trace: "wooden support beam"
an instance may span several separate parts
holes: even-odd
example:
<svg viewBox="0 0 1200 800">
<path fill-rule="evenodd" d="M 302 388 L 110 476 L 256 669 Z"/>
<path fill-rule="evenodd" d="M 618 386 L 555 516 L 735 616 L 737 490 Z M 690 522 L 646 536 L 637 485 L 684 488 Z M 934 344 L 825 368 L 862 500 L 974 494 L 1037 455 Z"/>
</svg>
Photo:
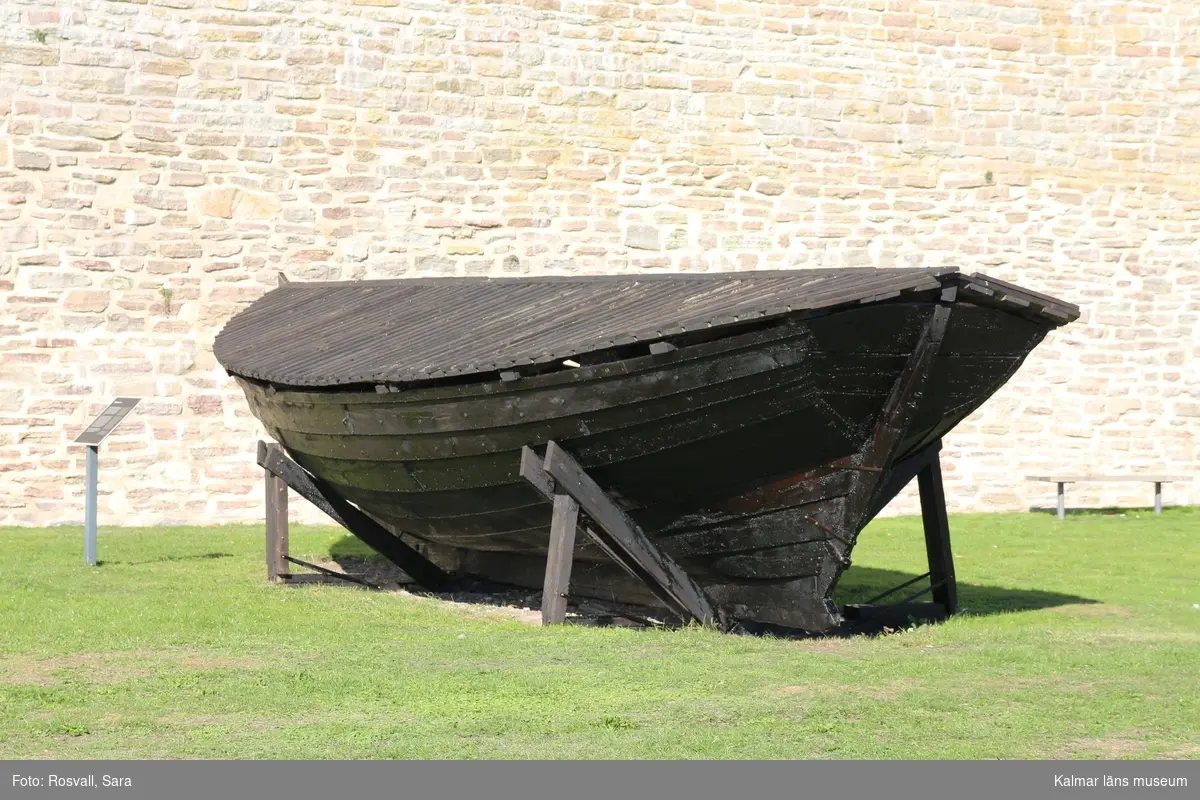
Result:
<svg viewBox="0 0 1200 800">
<path fill-rule="evenodd" d="M 265 482 L 266 559 L 267 575 L 270 581 L 279 581 L 288 571 L 286 560 L 289 551 L 288 504 L 287 484 L 279 477 L 269 470 L 264 470 Z M 271 448 L 279 445 L 266 445 Z"/>
<path fill-rule="evenodd" d="M 357 508 L 339 496 L 328 484 L 305 470 L 287 457 L 279 446 L 260 442 L 258 449 L 258 464 L 277 476 L 289 487 L 308 500 L 366 544 L 400 568 L 422 587 L 433 590 L 443 589 L 453 584 L 453 578 Z"/>
<path fill-rule="evenodd" d="M 846 524 L 857 532 L 869 518 L 868 513 L 876 504 L 875 499 L 883 485 L 883 472 L 891 461 L 926 389 L 935 357 L 940 349 L 957 293 L 957 287 L 943 288 L 940 305 L 935 306 L 922 330 L 917 343 L 896 380 L 879 416 L 874 433 L 858 455 L 858 478 L 848 497 Z"/>
<path fill-rule="evenodd" d="M 553 511 L 541 609 L 543 625 L 564 624 L 580 505 L 568 494 L 556 494 L 553 499 Z"/>
<path fill-rule="evenodd" d="M 864 522 L 868 522 L 880 513 L 929 463 L 938 459 L 942 445 L 941 440 L 938 439 L 904 460 L 898 462 L 888 471 L 876 493 L 873 503 Z"/>
<path fill-rule="evenodd" d="M 544 470 L 543 461 L 531 447 L 525 446 L 522 450 L 519 472 L 522 477 L 547 500 L 553 501 L 555 497 L 555 488 L 552 481 Z"/>
<path fill-rule="evenodd" d="M 570 494 L 594 524 L 584 528 L 600 547 L 632 575 L 643 581 L 662 601 L 682 615 L 696 620 L 707 627 L 722 624 L 708 599 L 698 585 L 672 560 L 660 551 L 631 518 L 615 504 L 569 454 L 554 442 L 548 442 L 543 468 L 554 480 L 556 490 Z M 523 463 L 532 463 L 536 456 L 530 449 L 528 457 L 523 454 Z"/>
<path fill-rule="evenodd" d="M 947 513 L 939 459 L 934 459 L 923 468 L 918 475 L 922 512 L 933 600 L 944 607 L 947 614 L 955 614 L 957 606 L 956 580 L 953 562 Z"/>
<path fill-rule="evenodd" d="M 522 477 L 545 498 L 553 503 L 559 495 L 556 491 L 555 483 L 545 471 L 543 460 L 529 446 L 522 448 L 522 455 L 519 469 Z M 662 599 L 652 584 L 647 582 L 644 576 L 628 566 L 619 554 L 610 549 L 605 540 L 597 535 L 593 527 L 579 521 L 590 538 L 611 560 L 642 585 L 650 589 L 656 598 Z M 669 607 L 676 608 L 675 604 L 668 602 Z M 547 572 L 551 568 L 548 559 Z"/>
</svg>

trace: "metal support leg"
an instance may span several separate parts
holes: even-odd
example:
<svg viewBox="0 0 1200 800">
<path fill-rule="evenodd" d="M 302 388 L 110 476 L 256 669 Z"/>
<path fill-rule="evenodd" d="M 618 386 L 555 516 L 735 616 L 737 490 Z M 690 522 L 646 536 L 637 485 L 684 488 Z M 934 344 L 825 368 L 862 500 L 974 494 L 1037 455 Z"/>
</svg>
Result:
<svg viewBox="0 0 1200 800">
<path fill-rule="evenodd" d="M 1162 511 L 1162 482 L 1155 482 L 1155 513 L 1161 515 Z"/>
<path fill-rule="evenodd" d="M 1065 496 L 1064 483 L 1058 481 L 1057 486 L 1057 518 L 1062 521 L 1065 517 Z"/>
<path fill-rule="evenodd" d="M 98 445 L 89 445 L 86 449 L 85 481 L 86 485 L 85 514 L 85 563 L 89 566 L 95 566 L 97 562 L 97 506 L 98 484 Z"/>
</svg>

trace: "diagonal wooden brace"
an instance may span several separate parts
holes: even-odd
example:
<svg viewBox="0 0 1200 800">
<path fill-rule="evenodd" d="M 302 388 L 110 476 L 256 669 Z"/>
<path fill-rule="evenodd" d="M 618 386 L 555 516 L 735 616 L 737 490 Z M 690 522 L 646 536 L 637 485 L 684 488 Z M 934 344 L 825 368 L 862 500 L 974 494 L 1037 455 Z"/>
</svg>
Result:
<svg viewBox="0 0 1200 800">
<path fill-rule="evenodd" d="M 856 458 L 860 470 L 848 497 L 845 520 L 848 530 L 859 531 L 887 505 L 914 477 L 918 479 L 933 599 L 948 614 L 954 614 L 957 605 L 956 586 L 939 458 L 941 440 L 935 440 L 898 463 L 893 460 L 928 386 L 937 354 L 940 349 L 957 296 L 957 287 L 947 287 L 924 325 L 916 346 L 896 380 L 881 412 L 873 435 Z"/>
<path fill-rule="evenodd" d="M 341 497 L 325 482 L 305 470 L 285 455 L 280 446 L 259 441 L 258 449 L 258 464 L 328 515 L 336 522 L 401 569 L 421 586 L 431 590 L 440 590 L 453 584 L 452 577 Z"/>
<path fill-rule="evenodd" d="M 846 516 L 848 527 L 855 531 L 860 530 L 870 518 L 878 496 L 884 488 L 883 473 L 891 462 L 927 388 L 937 354 L 940 349 L 956 297 L 956 286 L 943 289 L 940 305 L 935 306 L 920 334 L 917 343 L 892 388 L 877 421 L 873 434 L 857 457 L 860 474 L 848 497 Z"/>
<path fill-rule="evenodd" d="M 866 523 L 873 519 L 906 487 L 927 467 L 938 460 L 942 445 L 941 439 L 937 439 L 912 455 L 896 463 L 884 473 L 883 479 L 877 490 L 871 507 L 866 516 Z"/>
<path fill-rule="evenodd" d="M 569 454 L 554 442 L 549 442 L 544 462 L 529 446 L 523 449 L 520 473 L 545 496 L 552 499 L 564 492 L 585 512 L 591 524 L 586 524 L 583 529 L 605 553 L 634 577 L 642 582 L 669 607 L 687 618 L 692 618 L 706 626 L 724 625 L 700 587 L 674 561 L 660 551 L 633 520 L 615 504 Z M 553 484 L 547 478 L 547 474 L 554 479 Z"/>
</svg>

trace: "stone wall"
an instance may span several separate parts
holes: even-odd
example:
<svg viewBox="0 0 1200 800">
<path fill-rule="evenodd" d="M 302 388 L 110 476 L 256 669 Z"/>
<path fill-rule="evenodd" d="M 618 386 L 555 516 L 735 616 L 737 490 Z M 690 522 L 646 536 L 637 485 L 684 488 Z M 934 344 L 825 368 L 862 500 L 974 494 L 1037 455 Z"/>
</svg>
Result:
<svg viewBox="0 0 1200 800">
<path fill-rule="evenodd" d="M 210 345 L 223 322 L 286 274 L 294 280 L 407 276 L 951 265 L 1011 280 L 1083 305 L 1082 320 L 1052 335 L 1008 386 L 949 438 L 946 469 L 953 510 L 1016 510 L 1053 503 L 1053 487 L 1025 484 L 1022 475 L 1050 471 L 1196 471 L 1200 422 L 1200 66 L 1200 4 L 1192 2 L 820 0 L 644 0 L 640 2 L 361 0 L 5 0 L 0 15 L 0 524 L 79 523 L 82 512 L 82 452 L 68 442 L 111 397 L 126 393 L 148 398 L 102 451 L 104 523 L 218 522 L 261 519 L 261 480 L 252 455 L 260 432 L 235 386 L 215 364 Z M 1149 503 L 1149 487 L 1109 485 L 1075 490 L 1080 503 Z M 1200 481 L 1168 490 L 1168 502 L 1200 502 Z"/>
</svg>

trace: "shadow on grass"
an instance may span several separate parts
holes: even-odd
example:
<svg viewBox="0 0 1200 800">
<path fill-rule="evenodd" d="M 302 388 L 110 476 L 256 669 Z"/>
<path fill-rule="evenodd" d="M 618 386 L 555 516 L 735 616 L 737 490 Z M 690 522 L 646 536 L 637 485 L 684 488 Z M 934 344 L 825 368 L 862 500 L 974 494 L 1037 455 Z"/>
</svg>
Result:
<svg viewBox="0 0 1200 800">
<path fill-rule="evenodd" d="M 978 615 L 1035 610 L 1073 604 L 1096 604 L 1097 600 L 1074 595 L 1031 589 L 1020 589 L 986 585 L 977 586 L 960 580 L 957 587 L 959 609 Z M 844 573 L 836 589 L 836 598 L 839 605 L 862 603 L 891 588 L 916 578 L 918 574 L 857 566 L 853 566 Z M 922 580 L 880 601 L 886 603 L 902 599 L 927 586 L 927 581 Z M 928 600 L 927 594 L 916 600 Z"/>
<path fill-rule="evenodd" d="M 1154 509 L 1151 505 L 1146 507 L 1113 507 L 1091 508 L 1064 508 L 1064 515 L 1070 517 L 1111 517 L 1138 514 L 1155 515 Z M 1052 515 L 1057 515 L 1057 507 L 1034 507 L 1028 508 L 1029 513 Z M 1184 506 L 1163 506 L 1163 515 L 1170 515 L 1176 508 L 1188 508 Z"/>
<path fill-rule="evenodd" d="M 959 582 L 958 587 L 959 611 L 980 615 L 1027 611 L 1077 604 L 1094 604 L 1100 601 L 1080 596 L 1033 589 L 1023 589 Z M 855 565 L 844 573 L 836 589 L 835 598 L 838 606 L 863 603 L 890 589 L 917 578 L 917 574 Z M 540 608 L 541 594 L 539 590 L 474 580 L 458 591 L 443 593 L 424 593 L 412 586 L 418 593 L 475 603 L 498 606 L 518 605 L 534 609 Z M 635 607 L 573 598 L 569 608 L 584 617 L 612 619 L 622 617 L 627 620 L 649 617 L 662 619 L 662 613 Z M 361 569 L 364 561 L 378 564 L 382 560 L 362 542 L 351 536 L 344 536 L 330 547 L 332 559 L 350 570 Z M 906 626 L 912 621 L 903 619 L 897 622 L 882 618 L 875 620 L 847 621 L 837 629 L 819 635 L 843 637 L 878 634 L 887 627 Z M 745 626 L 746 631 L 784 638 L 812 638 L 814 634 L 773 625 L 750 623 Z M 929 585 L 924 578 L 878 602 L 885 604 L 901 601 Z M 930 599 L 927 593 L 911 599 L 917 602 Z M 667 628 L 676 626 L 668 621 Z"/>
<path fill-rule="evenodd" d="M 234 557 L 234 554 L 225 552 L 212 552 L 203 554 L 185 555 L 171 555 L 137 561 L 129 560 L 105 560 L 97 561 L 98 565 L 113 564 L 133 565 L 172 562 L 181 561 L 208 560 Z"/>
<path fill-rule="evenodd" d="M 838 627 L 818 636 L 844 638 L 875 635 L 917 625 L 934 624 L 945 620 L 941 607 L 930 603 L 929 591 L 917 596 L 917 592 L 930 586 L 927 579 L 922 579 L 878 601 L 874 612 L 861 619 L 847 619 Z M 1047 591 L 981 585 L 959 582 L 957 587 L 958 611 L 977 616 L 1034 610 L 1074 604 L 1095 604 L 1101 601 L 1079 596 Z M 916 579 L 918 574 L 866 567 L 852 567 L 844 573 L 835 590 L 835 598 L 839 609 L 851 604 L 862 604 L 891 589 Z M 815 634 L 769 625 L 753 625 L 754 632 L 781 638 L 813 638 Z M 923 605 L 920 618 L 903 613 Z"/>
<path fill-rule="evenodd" d="M 328 549 L 330 557 L 335 561 L 345 558 L 367 559 L 377 561 L 383 561 L 382 557 L 353 535 L 343 534 Z"/>
</svg>

